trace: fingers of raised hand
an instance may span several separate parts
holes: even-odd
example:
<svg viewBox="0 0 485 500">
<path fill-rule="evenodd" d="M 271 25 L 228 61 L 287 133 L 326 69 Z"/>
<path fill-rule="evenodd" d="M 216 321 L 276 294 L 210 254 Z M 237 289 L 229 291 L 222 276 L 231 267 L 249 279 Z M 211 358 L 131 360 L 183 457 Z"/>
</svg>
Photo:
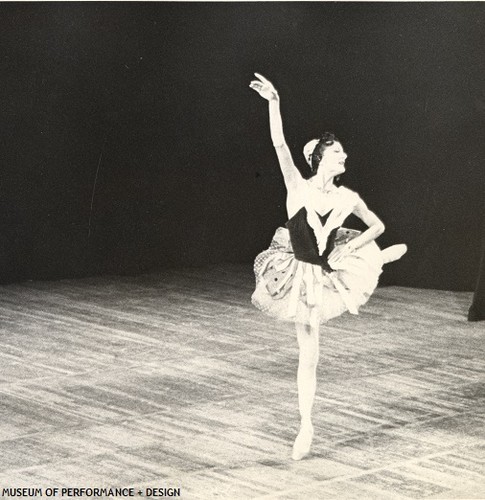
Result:
<svg viewBox="0 0 485 500">
<path fill-rule="evenodd" d="M 255 72 L 254 74 L 261 82 L 272 85 L 271 84 L 265 77 L 260 74 Z"/>
<path fill-rule="evenodd" d="M 257 80 L 253 80 L 253 82 L 257 83 L 261 85 L 262 85 L 263 90 L 271 91 L 275 92 L 275 89 L 272 83 L 259 73 L 254 73 L 254 75 L 259 79 Z"/>
<path fill-rule="evenodd" d="M 259 94 L 267 99 L 269 99 L 273 93 L 271 89 L 270 89 L 265 85 L 264 85 L 259 82 L 250 82 L 252 83 L 248 86 L 252 89 L 259 93 Z"/>
<path fill-rule="evenodd" d="M 255 91 L 259 94 L 262 95 L 262 91 L 261 87 L 260 87 L 253 85 L 249 85 L 250 88 Z"/>
</svg>

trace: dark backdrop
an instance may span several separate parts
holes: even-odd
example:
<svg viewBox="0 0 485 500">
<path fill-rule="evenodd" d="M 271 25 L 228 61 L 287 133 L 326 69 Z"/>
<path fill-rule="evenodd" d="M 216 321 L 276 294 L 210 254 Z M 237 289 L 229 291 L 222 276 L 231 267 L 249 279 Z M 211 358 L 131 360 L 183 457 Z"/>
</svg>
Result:
<svg viewBox="0 0 485 500">
<path fill-rule="evenodd" d="M 2 173 L 0 192 L 0 272 L 2 281 L 67 277 L 103 273 L 138 273 L 169 266 L 196 265 L 218 262 L 250 262 L 269 242 L 275 227 L 285 222 L 284 187 L 269 137 L 266 102 L 247 87 L 255 70 L 273 80 L 280 92 L 288 142 L 301 166 L 300 150 L 306 141 L 326 129 L 336 131 L 350 156 L 344 183 L 358 192 L 386 223 L 387 231 L 379 240 L 381 245 L 404 241 L 411 249 L 401 262 L 388 267 L 382 282 L 413 286 L 473 290 L 480 256 L 480 223 L 484 206 L 484 43 L 485 3 L 81 3 L 4 3 L 0 5 L 0 146 Z"/>
</svg>

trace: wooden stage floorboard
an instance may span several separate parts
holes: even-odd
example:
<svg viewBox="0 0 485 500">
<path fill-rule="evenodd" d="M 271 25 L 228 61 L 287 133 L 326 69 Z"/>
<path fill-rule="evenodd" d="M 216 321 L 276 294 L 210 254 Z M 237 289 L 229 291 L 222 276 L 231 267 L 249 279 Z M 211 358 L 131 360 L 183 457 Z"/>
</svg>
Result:
<svg viewBox="0 0 485 500">
<path fill-rule="evenodd" d="M 472 293 L 391 287 L 379 288 L 359 316 L 344 315 L 321 328 L 321 355 L 314 417 L 315 437 L 312 455 L 300 462 L 290 461 L 291 445 L 298 428 L 296 381 L 297 347 L 293 326 L 267 318 L 249 303 L 254 281 L 250 266 L 228 265 L 199 269 L 170 270 L 137 277 L 109 277 L 3 285 L 0 302 L 0 495 L 6 487 L 132 487 L 145 493 L 147 488 L 179 488 L 184 499 L 420 499 L 485 498 L 485 324 L 465 321 Z"/>
</svg>

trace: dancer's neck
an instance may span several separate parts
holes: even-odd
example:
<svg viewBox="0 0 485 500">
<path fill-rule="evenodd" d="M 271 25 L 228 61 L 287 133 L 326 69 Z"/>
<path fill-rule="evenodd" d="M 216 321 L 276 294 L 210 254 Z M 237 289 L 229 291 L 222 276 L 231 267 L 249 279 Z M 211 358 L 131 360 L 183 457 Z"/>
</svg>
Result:
<svg viewBox="0 0 485 500">
<path fill-rule="evenodd" d="M 324 182 L 320 179 L 316 180 L 310 179 L 310 185 L 315 189 L 323 193 L 329 193 L 334 191 L 338 188 L 337 187 L 334 183 L 334 179 L 332 178 L 325 182 Z"/>
</svg>

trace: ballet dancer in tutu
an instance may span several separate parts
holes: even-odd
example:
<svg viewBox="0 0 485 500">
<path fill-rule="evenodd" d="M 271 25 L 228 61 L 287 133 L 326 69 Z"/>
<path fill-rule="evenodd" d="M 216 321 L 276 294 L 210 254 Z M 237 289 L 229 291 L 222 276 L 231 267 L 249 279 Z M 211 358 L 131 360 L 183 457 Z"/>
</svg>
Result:
<svg viewBox="0 0 485 500">
<path fill-rule="evenodd" d="M 345 161 L 347 156 L 341 143 L 333 134 L 328 132 L 306 144 L 303 153 L 310 170 L 309 179 L 304 179 L 294 163 L 283 133 L 279 96 L 273 84 L 260 74 L 255 73 L 256 78 L 249 86 L 268 102 L 271 138 L 277 155 L 287 191 L 287 205 L 288 220 L 285 226 L 277 229 L 269 248 L 256 257 L 254 267 L 256 279 L 256 288 L 252 296 L 252 303 L 262 311 L 275 318 L 294 322 L 299 346 L 299 361 L 297 377 L 299 409 L 301 418 L 300 429 L 293 446 L 292 458 L 298 461 L 309 453 L 313 436 L 311 415 L 316 389 L 316 370 L 319 354 L 319 326 L 347 311 L 357 315 L 359 307 L 365 304 L 375 289 L 384 264 L 398 259 L 408 250 L 404 244 L 396 245 L 381 250 L 374 241 L 384 230 L 384 224 L 367 206 L 357 193 L 343 186 L 336 186 L 335 179 L 345 172 Z M 351 213 L 360 218 L 369 228 L 362 232 L 342 227 L 346 219 Z"/>
</svg>

